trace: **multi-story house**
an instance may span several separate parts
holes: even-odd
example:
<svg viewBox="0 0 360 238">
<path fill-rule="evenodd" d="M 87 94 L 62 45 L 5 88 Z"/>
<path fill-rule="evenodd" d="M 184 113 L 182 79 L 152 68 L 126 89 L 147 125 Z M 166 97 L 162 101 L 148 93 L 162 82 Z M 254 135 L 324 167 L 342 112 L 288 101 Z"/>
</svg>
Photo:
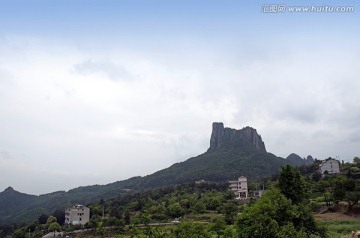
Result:
<svg viewBox="0 0 360 238">
<path fill-rule="evenodd" d="M 71 224 L 76 225 L 80 224 L 83 225 L 89 221 L 90 214 L 90 210 L 88 207 L 81 205 L 75 205 L 75 206 L 68 208 L 65 209 L 65 224 Z"/>
<path fill-rule="evenodd" d="M 230 186 L 229 184 L 231 190 L 234 192 L 237 197 L 236 199 L 245 199 L 248 197 L 248 193 L 247 178 L 243 176 L 242 176 L 237 179 L 239 180 L 233 181 L 229 181 Z"/>
</svg>

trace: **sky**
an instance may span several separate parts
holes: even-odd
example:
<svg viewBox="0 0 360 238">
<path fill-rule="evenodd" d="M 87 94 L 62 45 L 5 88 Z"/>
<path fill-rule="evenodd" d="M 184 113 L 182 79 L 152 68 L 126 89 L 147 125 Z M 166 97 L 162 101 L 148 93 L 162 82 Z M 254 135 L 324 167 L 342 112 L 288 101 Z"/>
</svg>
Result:
<svg viewBox="0 0 360 238">
<path fill-rule="evenodd" d="M 268 152 L 286 158 L 290 153 L 322 159 L 332 157 L 348 161 L 359 155 L 360 133 L 360 13 L 360 4 L 356 1 L 287 0 L 283 1 L 253 0 L 236 1 L 230 0 L 6 0 L 0 0 L 0 192 L 9 186 L 19 191 L 31 194 L 42 194 L 86 185 L 105 184 L 137 176 L 143 176 L 205 152 L 209 146 L 212 122 L 223 122 L 226 127 L 240 129 L 246 126 L 255 127 L 264 140 Z M 353 7 L 351 12 L 292 12 L 292 7 Z M 285 11 L 268 12 L 278 8 L 285 5 Z"/>
</svg>

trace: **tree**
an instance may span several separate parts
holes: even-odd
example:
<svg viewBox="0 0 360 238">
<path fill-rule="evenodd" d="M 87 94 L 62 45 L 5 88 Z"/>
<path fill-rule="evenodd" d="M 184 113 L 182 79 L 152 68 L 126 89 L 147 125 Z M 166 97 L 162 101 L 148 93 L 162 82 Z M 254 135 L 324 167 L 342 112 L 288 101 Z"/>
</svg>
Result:
<svg viewBox="0 0 360 238">
<path fill-rule="evenodd" d="M 311 176 L 312 181 L 316 182 L 320 181 L 320 180 L 322 176 L 322 175 L 319 171 L 315 171 L 317 172 L 314 172 Z"/>
<path fill-rule="evenodd" d="M 117 225 L 115 225 L 116 227 L 118 232 L 124 232 L 126 222 L 125 221 L 122 217 L 121 220 L 120 218 L 118 223 L 115 224 Z"/>
<path fill-rule="evenodd" d="M 38 220 L 40 224 L 46 224 L 47 220 L 49 216 L 45 214 L 41 214 L 38 218 Z"/>
<path fill-rule="evenodd" d="M 55 233 L 55 231 L 60 231 L 61 229 L 60 223 L 59 225 L 57 222 L 52 222 L 54 223 L 49 224 L 48 230 Z"/>
<path fill-rule="evenodd" d="M 65 222 L 65 211 L 63 210 L 58 209 L 54 211 L 53 215 L 57 220 L 57 222 L 61 225 L 63 225 Z"/>
<path fill-rule="evenodd" d="M 56 217 L 52 216 L 49 216 L 47 220 L 46 225 L 56 222 L 57 222 L 57 221 Z"/>
<path fill-rule="evenodd" d="M 232 227 L 234 226 L 226 226 L 226 229 L 225 227 L 223 234 L 224 232 L 223 237 L 226 238 L 234 238 L 238 237 L 236 230 Z"/>
<path fill-rule="evenodd" d="M 224 231 L 226 227 L 226 223 L 224 219 L 225 218 L 219 217 L 221 218 L 216 218 L 212 225 L 210 230 L 215 232 L 217 235 L 219 237 L 224 234 Z"/>
<path fill-rule="evenodd" d="M 184 215 L 184 211 L 179 203 L 175 203 L 171 205 L 170 205 L 168 209 L 168 212 L 169 216 L 174 217 L 172 218 L 182 217 L 180 216 Z"/>
<path fill-rule="evenodd" d="M 291 200 L 286 198 L 278 189 L 270 189 L 252 206 L 245 209 L 243 213 L 241 214 L 237 223 L 238 232 L 240 238 L 251 237 L 255 238 L 270 237 L 309 237 L 313 234 L 325 237 L 325 232 L 317 224 L 309 208 L 302 204 L 293 204 Z"/>
<path fill-rule="evenodd" d="M 101 220 L 101 217 L 98 215 L 93 215 L 90 219 L 88 223 L 87 223 L 84 225 L 88 228 L 96 228 L 98 224 Z"/>
<path fill-rule="evenodd" d="M 196 213 L 204 213 L 206 210 L 205 204 L 200 200 L 194 205 L 194 206 L 193 208 Z"/>
<path fill-rule="evenodd" d="M 302 202 L 307 198 L 306 187 L 305 182 L 298 169 L 294 169 L 291 165 L 287 165 L 283 167 L 279 178 L 279 183 L 278 185 L 281 192 L 285 197 L 291 200 L 294 204 L 298 204 Z"/>
<path fill-rule="evenodd" d="M 206 229 L 204 225 L 198 223 L 188 222 L 184 222 L 177 226 L 173 232 L 174 233 L 176 238 L 187 238 L 191 237 L 196 238 L 210 238 L 211 236 L 211 234 L 210 233 L 206 231 Z"/>
<path fill-rule="evenodd" d="M 106 232 L 104 225 L 102 221 L 101 221 L 97 223 L 96 232 L 96 234 L 100 236 L 102 238 L 105 236 Z"/>
<path fill-rule="evenodd" d="M 144 234 L 147 236 L 145 237 L 154 238 L 162 237 L 162 233 L 160 232 L 159 228 L 154 227 L 150 226 L 151 219 L 151 215 L 149 214 L 147 210 L 145 210 L 141 213 L 140 217 L 140 221 L 145 225 Z"/>
<path fill-rule="evenodd" d="M 234 224 L 238 209 L 236 204 L 233 202 L 229 202 L 224 205 L 224 210 L 223 210 L 225 222 L 230 225 L 230 224 Z"/>
<path fill-rule="evenodd" d="M 26 234 L 25 229 L 21 228 L 23 229 L 19 229 L 15 230 L 15 231 L 12 236 L 12 238 L 24 238 Z"/>
<path fill-rule="evenodd" d="M 145 210 L 143 211 L 142 212 L 140 218 L 141 222 L 146 226 L 151 222 L 151 215 L 147 212 L 149 211 Z"/>
<path fill-rule="evenodd" d="M 345 194 L 345 201 L 347 201 L 349 205 L 350 208 L 357 204 L 359 202 L 360 198 L 360 191 L 347 191 Z"/>
<path fill-rule="evenodd" d="M 360 157 L 354 157 L 353 161 L 355 165 L 356 164 L 359 164 L 360 166 Z"/>
<path fill-rule="evenodd" d="M 116 217 L 109 217 L 109 218 L 105 220 L 105 225 L 108 226 L 113 226 L 117 227 L 119 225 L 120 221 L 121 220 Z"/>
<path fill-rule="evenodd" d="M 129 210 L 125 210 L 124 215 L 124 219 L 127 225 L 130 225 L 131 223 L 131 214 Z"/>
<path fill-rule="evenodd" d="M 8 237 L 6 236 L 14 232 L 16 228 L 16 227 L 13 223 L 13 225 L 8 224 L 6 225 L 0 225 L 0 237 Z"/>
<path fill-rule="evenodd" d="M 52 216 L 49 216 L 46 223 L 46 227 L 48 231 L 54 232 L 54 237 L 56 231 L 60 231 L 61 229 L 60 223 L 59 225 L 57 222 L 57 221 L 56 217 Z"/>
<path fill-rule="evenodd" d="M 102 216 L 103 208 L 104 207 L 100 204 L 91 204 L 90 206 L 89 204 L 90 212 L 90 216 L 96 215 L 101 216 Z"/>
<path fill-rule="evenodd" d="M 334 179 L 333 184 L 333 198 L 335 202 L 337 202 L 342 201 L 345 197 L 347 191 L 352 191 L 355 189 L 356 185 L 355 181 L 351 179 L 349 179 L 344 176 L 338 176 Z"/>
</svg>

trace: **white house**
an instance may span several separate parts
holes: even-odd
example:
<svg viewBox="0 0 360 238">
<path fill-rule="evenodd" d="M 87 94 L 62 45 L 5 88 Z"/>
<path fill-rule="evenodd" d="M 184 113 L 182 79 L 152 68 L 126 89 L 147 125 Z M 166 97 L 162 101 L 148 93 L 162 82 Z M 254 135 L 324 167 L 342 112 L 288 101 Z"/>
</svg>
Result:
<svg viewBox="0 0 360 238">
<path fill-rule="evenodd" d="M 245 199 L 248 197 L 248 193 L 247 178 L 243 176 L 242 176 L 237 179 L 239 180 L 233 181 L 229 181 L 230 186 L 229 184 L 231 190 L 234 192 L 237 197 L 237 199 Z"/>
<path fill-rule="evenodd" d="M 75 205 L 75 206 L 68 208 L 65 209 L 65 224 L 71 224 L 75 225 L 79 224 L 83 225 L 89 221 L 90 214 L 90 210 L 88 207 L 81 205 Z"/>
<path fill-rule="evenodd" d="M 319 168 L 322 175 L 323 175 L 327 172 L 329 174 L 335 174 L 340 173 L 340 170 L 339 161 L 336 160 L 331 158 L 329 158 L 322 162 L 322 163 Z"/>
</svg>

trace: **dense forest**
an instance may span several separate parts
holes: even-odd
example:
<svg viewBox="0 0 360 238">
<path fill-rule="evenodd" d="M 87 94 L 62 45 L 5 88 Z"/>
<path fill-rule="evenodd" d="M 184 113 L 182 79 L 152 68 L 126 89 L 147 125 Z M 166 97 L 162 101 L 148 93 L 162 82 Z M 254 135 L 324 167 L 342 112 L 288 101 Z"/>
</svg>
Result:
<svg viewBox="0 0 360 238">
<path fill-rule="evenodd" d="M 64 214 L 63 209 L 57 209 L 51 214 L 43 214 L 30 224 L 18 225 L 2 225 L 0 237 L 40 237 L 47 232 L 62 230 L 74 237 L 73 230 L 88 229 L 75 236 L 123 237 L 235 237 L 328 237 L 327 227 L 315 219 L 313 214 L 319 212 L 342 212 L 354 216 L 358 216 L 360 212 L 360 207 L 358 203 L 360 198 L 360 160 L 357 156 L 352 163 L 341 163 L 341 174 L 335 175 L 327 174 L 323 177 L 318 170 L 320 160 L 311 165 L 294 168 L 288 165 L 282 167 L 281 173 L 260 181 L 249 181 L 249 192 L 253 191 L 263 187 L 267 190 L 261 198 L 251 198 L 247 200 L 234 200 L 235 196 L 228 188 L 228 183 L 191 183 L 137 192 L 131 191 L 115 198 L 106 200 L 101 199 L 97 202 L 86 204 L 91 210 L 91 219 L 84 227 L 76 226 L 64 226 Z"/>
</svg>

